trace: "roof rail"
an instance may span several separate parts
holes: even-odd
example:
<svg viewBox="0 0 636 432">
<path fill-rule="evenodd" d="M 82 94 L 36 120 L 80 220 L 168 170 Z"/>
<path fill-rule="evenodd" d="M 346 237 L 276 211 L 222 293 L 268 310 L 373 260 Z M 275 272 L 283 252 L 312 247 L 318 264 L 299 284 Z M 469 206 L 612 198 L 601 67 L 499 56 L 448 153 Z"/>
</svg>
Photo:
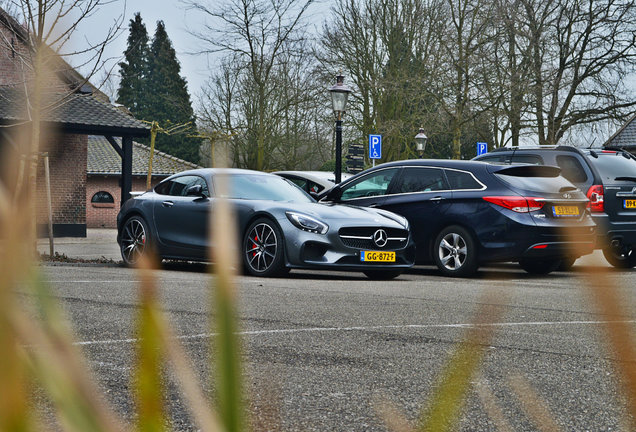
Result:
<svg viewBox="0 0 636 432">
<path fill-rule="evenodd" d="M 573 152 L 578 153 L 580 153 L 581 150 L 577 147 L 568 145 L 559 145 L 555 147 L 556 150 Z"/>
</svg>

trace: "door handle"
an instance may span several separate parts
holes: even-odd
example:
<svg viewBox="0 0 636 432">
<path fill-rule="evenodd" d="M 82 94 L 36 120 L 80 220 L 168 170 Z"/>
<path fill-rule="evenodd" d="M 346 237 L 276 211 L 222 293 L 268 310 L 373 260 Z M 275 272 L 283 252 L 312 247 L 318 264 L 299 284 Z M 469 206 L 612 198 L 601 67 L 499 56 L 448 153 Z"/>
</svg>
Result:
<svg viewBox="0 0 636 432">
<path fill-rule="evenodd" d="M 163 201 L 162 204 L 162 206 L 167 207 L 172 207 L 174 204 L 174 202 L 170 201 Z"/>
<path fill-rule="evenodd" d="M 371 208 L 377 208 L 378 206 L 378 204 L 372 204 L 367 207 Z"/>
<path fill-rule="evenodd" d="M 434 201 L 438 202 L 445 199 L 445 198 L 441 196 L 438 196 L 431 198 L 430 201 Z"/>
</svg>

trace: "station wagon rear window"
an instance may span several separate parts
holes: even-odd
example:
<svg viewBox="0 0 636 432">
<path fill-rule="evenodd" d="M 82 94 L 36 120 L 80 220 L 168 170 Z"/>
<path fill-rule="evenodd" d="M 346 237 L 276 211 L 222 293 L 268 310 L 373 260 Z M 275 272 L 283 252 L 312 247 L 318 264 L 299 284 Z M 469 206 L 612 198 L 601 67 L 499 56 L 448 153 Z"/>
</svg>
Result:
<svg viewBox="0 0 636 432">
<path fill-rule="evenodd" d="M 504 183 L 510 186 L 523 189 L 527 191 L 540 193 L 543 192 L 551 192 L 555 193 L 563 191 L 577 189 L 568 180 L 561 176 L 547 176 L 543 177 L 539 176 L 527 177 L 515 175 L 508 175 L 504 173 L 495 173 L 495 177 Z"/>
</svg>

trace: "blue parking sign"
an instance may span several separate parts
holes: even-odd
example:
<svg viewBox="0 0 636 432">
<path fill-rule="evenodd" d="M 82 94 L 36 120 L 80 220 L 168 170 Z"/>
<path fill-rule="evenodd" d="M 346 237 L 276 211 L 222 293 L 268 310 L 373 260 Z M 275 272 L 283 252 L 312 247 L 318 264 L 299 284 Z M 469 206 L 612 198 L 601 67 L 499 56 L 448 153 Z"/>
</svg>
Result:
<svg viewBox="0 0 636 432">
<path fill-rule="evenodd" d="M 369 159 L 381 159 L 382 151 L 382 135 L 375 135 L 369 134 Z"/>
<path fill-rule="evenodd" d="M 477 142 L 477 156 L 484 154 L 488 152 L 488 147 L 486 142 Z"/>
</svg>

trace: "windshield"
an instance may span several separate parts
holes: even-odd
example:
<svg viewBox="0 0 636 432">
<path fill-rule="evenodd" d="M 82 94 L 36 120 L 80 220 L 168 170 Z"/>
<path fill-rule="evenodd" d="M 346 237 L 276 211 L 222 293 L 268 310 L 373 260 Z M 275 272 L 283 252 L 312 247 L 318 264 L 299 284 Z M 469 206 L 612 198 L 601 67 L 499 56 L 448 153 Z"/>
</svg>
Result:
<svg viewBox="0 0 636 432">
<path fill-rule="evenodd" d="M 259 200 L 266 200 L 290 202 L 313 202 L 312 198 L 299 188 L 281 177 L 265 174 L 228 174 L 225 178 L 229 180 L 229 193 L 225 194 L 217 194 L 217 196 L 234 199 Z M 220 174 L 215 177 L 215 190 L 219 191 L 218 184 Z"/>
<path fill-rule="evenodd" d="M 606 181 L 608 180 L 613 181 L 621 177 L 636 177 L 636 160 L 626 158 L 619 153 L 599 153 L 598 158 L 590 157 L 588 158 L 598 170 L 601 176 L 602 180 Z"/>
</svg>

